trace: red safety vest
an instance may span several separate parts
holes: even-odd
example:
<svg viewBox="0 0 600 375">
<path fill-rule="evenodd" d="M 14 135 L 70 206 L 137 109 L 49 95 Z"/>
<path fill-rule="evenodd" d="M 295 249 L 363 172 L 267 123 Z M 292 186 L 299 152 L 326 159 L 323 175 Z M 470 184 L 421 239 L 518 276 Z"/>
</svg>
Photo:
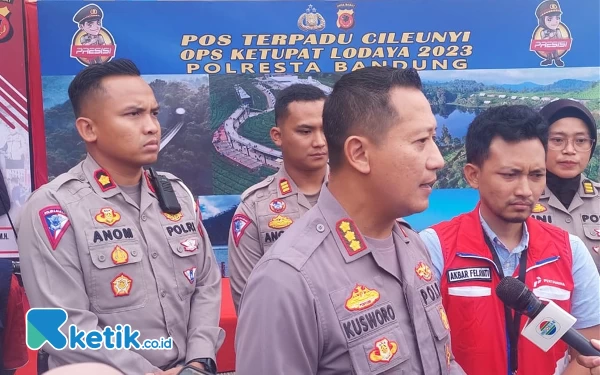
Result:
<svg viewBox="0 0 600 375">
<path fill-rule="evenodd" d="M 441 223 L 432 227 L 439 237 L 445 264 L 441 277 L 442 298 L 451 329 L 452 347 L 456 360 L 468 375 L 507 375 L 509 357 L 504 305 L 494 292 L 501 278 L 496 270 L 490 251 L 484 239 L 478 206 L 474 211 L 459 216 L 450 221 Z M 529 246 L 527 250 L 527 268 L 525 283 L 531 291 L 535 289 L 538 296 L 551 299 L 568 313 L 571 308 L 571 295 L 573 290 L 572 253 L 568 233 L 556 227 L 528 218 L 526 223 L 529 234 Z M 557 366 L 562 366 L 568 346 L 560 340 L 548 352 L 544 352 L 520 334 L 528 318 L 522 316 L 518 342 L 518 375 L 553 375 Z M 514 277 L 518 277 L 518 266 L 515 272 Z"/>
</svg>

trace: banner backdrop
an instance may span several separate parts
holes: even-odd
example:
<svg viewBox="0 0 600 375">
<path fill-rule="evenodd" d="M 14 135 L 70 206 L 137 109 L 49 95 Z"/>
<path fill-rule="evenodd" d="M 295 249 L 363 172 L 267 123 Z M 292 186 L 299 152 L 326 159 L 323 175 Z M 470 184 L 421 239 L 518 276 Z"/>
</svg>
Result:
<svg viewBox="0 0 600 375">
<path fill-rule="evenodd" d="M 502 2 L 437 0 L 432 6 L 418 1 L 365 1 L 345 2 L 323 1 L 229 1 L 223 2 L 119 1 L 92 3 L 76 1 L 41 0 L 38 4 L 48 168 L 51 179 L 80 161 L 85 151 L 73 126 L 74 120 L 67 94 L 67 86 L 75 74 L 86 65 L 121 57 L 134 60 L 154 90 L 163 110 L 160 118 L 163 130 L 158 168 L 180 176 L 200 199 L 204 220 L 225 274 L 227 237 L 240 192 L 278 170 L 282 154 L 268 136 L 274 122 L 273 105 L 278 92 L 296 81 L 316 85 L 328 93 L 342 74 L 367 66 L 413 67 L 419 70 L 438 124 L 438 144 L 446 160 L 428 211 L 406 218 L 418 230 L 473 208 L 479 195 L 467 187 L 461 173 L 465 158 L 463 141 L 470 121 L 486 107 L 503 104 L 525 104 L 538 108 L 560 97 L 582 101 L 598 117 L 600 113 L 600 33 L 598 1 L 508 0 Z M 592 179 L 598 180 L 598 148 L 587 172 Z"/>
<path fill-rule="evenodd" d="M 18 254 L 16 240 L 13 230 L 12 225 L 18 217 L 20 207 L 25 201 L 31 192 L 32 186 L 30 164 L 30 144 L 26 70 L 24 20 L 23 2 L 19 0 L 0 0 L 0 258 L 16 258 Z"/>
</svg>

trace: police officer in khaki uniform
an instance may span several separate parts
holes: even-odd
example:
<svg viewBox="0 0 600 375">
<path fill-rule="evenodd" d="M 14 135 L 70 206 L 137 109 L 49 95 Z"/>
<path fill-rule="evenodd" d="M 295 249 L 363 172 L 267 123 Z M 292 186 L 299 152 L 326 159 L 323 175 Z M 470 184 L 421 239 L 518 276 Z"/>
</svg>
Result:
<svg viewBox="0 0 600 375">
<path fill-rule="evenodd" d="M 368 67 L 345 75 L 337 82 L 324 107 L 323 124 L 329 150 L 330 177 L 323 187 L 317 204 L 287 230 L 257 264 L 242 295 L 236 335 L 236 374 L 286 375 L 367 374 L 465 374 L 455 362 L 451 351 L 450 330 L 441 299 L 438 281 L 433 276 L 430 257 L 419 237 L 405 221 L 395 219 L 426 210 L 437 170 L 443 167 L 444 161 L 434 142 L 436 120 L 423 93 L 420 78 L 415 70 L 398 70 L 388 67 Z"/>
<path fill-rule="evenodd" d="M 532 216 L 537 219 L 553 224 L 581 238 L 592 255 L 600 273 L 600 184 L 590 179 L 583 173 L 592 157 L 597 141 L 597 127 L 594 117 L 584 105 L 576 101 L 567 99 L 562 99 L 553 102 L 542 108 L 541 113 L 550 125 L 547 160 L 547 176 L 546 189 L 534 209 Z"/>
<path fill-rule="evenodd" d="M 69 319 L 61 328 L 66 335 L 71 324 L 81 331 L 100 330 L 127 324 L 140 332 L 139 341 L 172 337 L 172 345 L 162 350 L 109 350 L 103 347 L 98 350 L 56 350 L 47 344 L 42 348 L 49 353 L 49 368 L 73 363 L 94 362 L 107 364 L 126 374 L 175 374 L 186 362 L 215 371 L 216 352 L 224 340 L 224 332 L 219 326 L 221 287 L 220 273 L 208 237 L 200 220 L 195 200 L 181 180 L 168 173 L 150 174 L 141 167 L 156 162 L 160 141 L 160 126 L 157 119 L 158 105 L 151 88 L 140 76 L 136 66 L 128 60 L 115 60 L 108 63 L 89 66 L 78 74 L 69 87 L 69 94 L 75 113 L 78 132 L 85 142 L 88 154 L 85 160 L 33 193 L 23 208 L 18 225 L 18 235 L 23 281 L 30 304 L 35 308 L 61 308 L 66 310 Z M 156 181 L 161 175 L 174 192 L 163 191 Z"/>
<path fill-rule="evenodd" d="M 275 126 L 271 130 L 271 139 L 282 150 L 283 164 L 278 172 L 246 190 L 241 197 L 241 201 L 232 220 L 228 246 L 230 282 L 235 309 L 239 312 L 239 300 L 247 279 L 256 263 L 276 240 L 297 220 L 316 203 L 322 185 L 327 176 L 327 147 L 322 128 L 322 113 L 326 96 L 324 92 L 316 86 L 305 84 L 294 84 L 281 91 L 275 103 Z"/>
</svg>

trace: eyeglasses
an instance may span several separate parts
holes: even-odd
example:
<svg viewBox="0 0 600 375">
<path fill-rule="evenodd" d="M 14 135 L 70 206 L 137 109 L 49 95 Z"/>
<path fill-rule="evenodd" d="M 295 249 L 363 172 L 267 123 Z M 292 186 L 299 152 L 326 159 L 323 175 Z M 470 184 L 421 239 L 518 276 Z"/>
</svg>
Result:
<svg viewBox="0 0 600 375">
<path fill-rule="evenodd" d="M 548 141 L 548 145 L 549 149 L 556 150 L 564 150 L 567 146 L 571 139 L 573 140 L 573 146 L 576 151 L 581 152 L 585 152 L 590 151 L 595 141 L 595 140 L 589 138 L 583 137 L 568 138 L 566 137 L 554 136 L 556 137 L 550 137 Z"/>
</svg>

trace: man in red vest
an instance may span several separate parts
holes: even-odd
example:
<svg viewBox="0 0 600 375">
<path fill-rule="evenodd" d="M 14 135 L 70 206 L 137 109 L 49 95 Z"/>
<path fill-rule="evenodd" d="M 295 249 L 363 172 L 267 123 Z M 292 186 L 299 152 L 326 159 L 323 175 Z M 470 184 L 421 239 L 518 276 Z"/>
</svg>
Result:
<svg viewBox="0 0 600 375">
<path fill-rule="evenodd" d="M 506 375 L 518 371 L 518 375 L 589 374 L 590 370 L 582 367 L 571 357 L 566 344 L 559 340 L 547 353 L 519 334 L 528 319 L 507 309 L 494 292 L 502 277 L 511 276 L 520 278 L 537 297 L 550 299 L 578 319 L 573 328 L 588 338 L 600 338 L 600 280 L 591 256 L 580 238 L 554 226 L 530 218 L 533 209 L 544 189 L 546 168 L 547 125 L 538 113 L 526 106 L 499 106 L 488 109 L 475 118 L 468 130 L 466 138 L 467 163 L 463 171 L 468 184 L 479 191 L 480 201 L 473 211 L 436 225 L 420 233 L 431 254 L 434 268 L 441 285 L 442 298 L 452 334 L 452 349 L 457 361 L 467 374 Z"/>
</svg>

